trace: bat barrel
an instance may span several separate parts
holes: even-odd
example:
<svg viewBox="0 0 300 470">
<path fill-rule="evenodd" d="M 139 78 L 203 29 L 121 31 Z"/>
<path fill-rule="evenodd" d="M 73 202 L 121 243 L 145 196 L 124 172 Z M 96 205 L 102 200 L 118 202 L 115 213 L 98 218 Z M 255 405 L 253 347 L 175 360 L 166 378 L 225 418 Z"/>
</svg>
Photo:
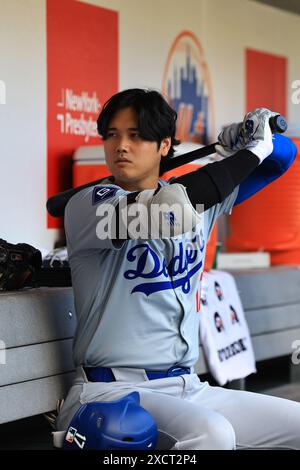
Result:
<svg viewBox="0 0 300 470">
<path fill-rule="evenodd" d="M 76 188 L 72 188 L 49 198 L 47 202 L 47 209 L 49 214 L 55 217 L 59 217 L 64 215 L 65 206 L 71 197 L 79 191 L 93 185 L 100 184 L 102 180 L 97 180 Z M 193 161 L 197 159 L 203 158 L 211 154 L 215 153 L 215 146 L 218 142 L 214 143 L 176 157 L 167 160 L 163 163 L 161 168 L 163 172 L 166 172 Z M 284 133 L 287 129 L 287 123 L 284 117 L 278 114 L 278 115 L 271 117 L 269 121 L 270 127 L 273 133 Z"/>
</svg>

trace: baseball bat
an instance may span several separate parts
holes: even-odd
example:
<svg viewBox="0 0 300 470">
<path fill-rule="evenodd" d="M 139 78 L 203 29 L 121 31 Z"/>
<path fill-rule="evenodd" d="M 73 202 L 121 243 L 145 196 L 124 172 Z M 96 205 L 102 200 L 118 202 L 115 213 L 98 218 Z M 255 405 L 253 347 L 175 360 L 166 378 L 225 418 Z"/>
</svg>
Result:
<svg viewBox="0 0 300 470">
<path fill-rule="evenodd" d="M 64 210 L 67 203 L 71 197 L 81 190 L 101 183 L 103 179 L 103 178 L 95 180 L 80 186 L 62 192 L 49 198 L 46 205 L 48 213 L 54 217 L 59 217 L 64 215 Z M 163 172 L 167 172 L 185 164 L 192 162 L 193 160 L 203 158 L 211 154 L 215 153 L 215 146 L 218 142 L 206 146 L 167 160 L 165 164 L 162 167 Z M 287 129 L 287 124 L 285 118 L 279 114 L 269 119 L 269 123 L 272 133 L 284 133 Z"/>
</svg>

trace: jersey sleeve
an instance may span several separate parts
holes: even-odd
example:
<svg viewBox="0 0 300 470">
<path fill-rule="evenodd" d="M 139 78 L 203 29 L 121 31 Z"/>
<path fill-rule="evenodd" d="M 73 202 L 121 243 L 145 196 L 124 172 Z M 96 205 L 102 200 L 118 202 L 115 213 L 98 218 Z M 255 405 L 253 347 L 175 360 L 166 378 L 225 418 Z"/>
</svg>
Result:
<svg viewBox="0 0 300 470">
<path fill-rule="evenodd" d="M 222 202 L 217 204 L 204 212 L 204 223 L 205 239 L 207 242 L 212 231 L 214 225 L 218 217 L 223 214 L 230 214 L 234 205 L 236 199 L 239 191 L 239 186 L 236 186 L 232 193 Z"/>
<path fill-rule="evenodd" d="M 297 148 L 293 141 L 281 134 L 273 134 L 273 153 L 263 161 L 240 185 L 239 192 L 234 205 L 238 205 L 284 174 L 290 167 L 293 163 L 297 154 Z"/>
<path fill-rule="evenodd" d="M 65 210 L 65 229 L 69 254 L 71 254 L 77 251 L 99 249 L 121 249 L 127 239 L 116 239 L 115 228 L 115 209 L 122 198 L 126 197 L 128 192 L 115 185 L 104 184 L 83 189 L 74 195 L 69 201 Z"/>
</svg>

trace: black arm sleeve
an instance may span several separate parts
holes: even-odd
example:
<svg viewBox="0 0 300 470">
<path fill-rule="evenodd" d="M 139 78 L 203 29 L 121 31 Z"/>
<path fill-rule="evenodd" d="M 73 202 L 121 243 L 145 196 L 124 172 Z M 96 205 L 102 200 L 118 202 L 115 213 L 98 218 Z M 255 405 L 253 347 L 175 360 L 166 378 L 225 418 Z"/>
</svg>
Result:
<svg viewBox="0 0 300 470">
<path fill-rule="evenodd" d="M 176 178 L 171 181 L 170 184 L 180 183 L 185 187 L 190 201 L 195 208 L 197 204 L 204 204 L 205 210 L 224 200 L 234 189 L 238 185 L 259 165 L 259 161 L 258 157 L 248 150 L 241 150 L 232 156 L 220 161 L 209 164 L 192 172 Z M 127 205 L 134 203 L 140 191 L 129 193 L 126 197 Z M 117 233 L 119 233 L 119 204 L 115 208 Z M 130 239 L 129 234 L 127 234 L 127 239 Z M 160 190 L 159 186 L 156 192 Z"/>
<path fill-rule="evenodd" d="M 238 185 L 253 172 L 260 162 L 258 157 L 248 150 L 242 149 L 232 156 L 220 161 L 209 164 L 197 170 L 173 179 L 170 184 L 178 183 L 184 185 L 191 202 L 195 208 L 197 204 L 204 204 L 205 210 L 224 200 L 234 189 Z"/>
</svg>

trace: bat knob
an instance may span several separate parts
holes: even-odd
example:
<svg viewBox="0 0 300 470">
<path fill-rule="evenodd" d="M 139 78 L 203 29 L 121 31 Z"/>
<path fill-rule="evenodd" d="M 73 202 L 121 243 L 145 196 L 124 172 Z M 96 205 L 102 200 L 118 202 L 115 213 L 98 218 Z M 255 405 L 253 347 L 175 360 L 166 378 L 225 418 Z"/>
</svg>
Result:
<svg viewBox="0 0 300 470">
<path fill-rule="evenodd" d="M 272 133 L 284 133 L 287 129 L 287 124 L 286 120 L 283 116 L 278 114 L 279 115 L 273 116 L 269 119 L 269 123 Z"/>
</svg>

